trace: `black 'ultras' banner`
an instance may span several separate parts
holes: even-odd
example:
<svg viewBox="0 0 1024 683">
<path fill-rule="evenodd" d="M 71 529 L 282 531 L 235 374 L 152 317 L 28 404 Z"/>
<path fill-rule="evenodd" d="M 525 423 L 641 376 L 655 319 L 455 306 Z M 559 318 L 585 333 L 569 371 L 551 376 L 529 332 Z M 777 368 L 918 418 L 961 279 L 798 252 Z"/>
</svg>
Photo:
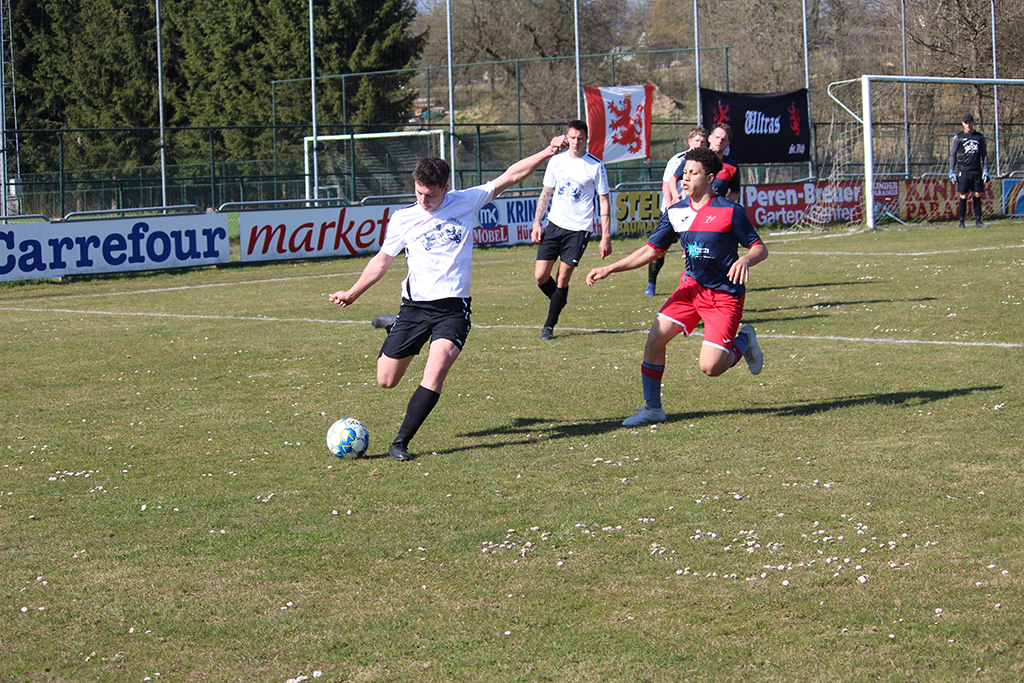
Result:
<svg viewBox="0 0 1024 683">
<path fill-rule="evenodd" d="M 810 150 L 809 106 L 807 89 L 771 94 L 732 93 L 701 88 L 702 124 L 709 132 L 716 123 L 726 123 L 731 127 L 732 137 L 729 155 L 740 164 L 780 163 L 808 161 Z"/>
</svg>

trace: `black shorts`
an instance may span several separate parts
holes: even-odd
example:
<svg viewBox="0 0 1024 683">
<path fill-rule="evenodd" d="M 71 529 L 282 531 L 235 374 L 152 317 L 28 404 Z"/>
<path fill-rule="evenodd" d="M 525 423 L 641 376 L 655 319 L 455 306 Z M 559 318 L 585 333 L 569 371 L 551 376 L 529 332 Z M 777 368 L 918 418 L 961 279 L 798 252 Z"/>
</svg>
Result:
<svg viewBox="0 0 1024 683">
<path fill-rule="evenodd" d="M 573 231 L 564 229 L 549 222 L 544 231 L 542 239 L 538 248 L 537 261 L 553 261 L 560 258 L 562 262 L 575 267 L 579 265 L 587 246 L 590 236 L 590 230 Z"/>
<path fill-rule="evenodd" d="M 975 192 L 980 193 L 984 192 L 984 181 L 981 172 L 969 172 L 959 171 L 957 174 L 957 193 L 963 195 Z"/>
<path fill-rule="evenodd" d="M 417 355 L 428 339 L 432 342 L 439 339 L 446 339 L 462 349 L 471 327 L 470 316 L 470 298 L 450 298 L 432 301 L 416 302 L 403 298 L 398 316 L 381 349 L 380 354 L 397 359 Z"/>
</svg>

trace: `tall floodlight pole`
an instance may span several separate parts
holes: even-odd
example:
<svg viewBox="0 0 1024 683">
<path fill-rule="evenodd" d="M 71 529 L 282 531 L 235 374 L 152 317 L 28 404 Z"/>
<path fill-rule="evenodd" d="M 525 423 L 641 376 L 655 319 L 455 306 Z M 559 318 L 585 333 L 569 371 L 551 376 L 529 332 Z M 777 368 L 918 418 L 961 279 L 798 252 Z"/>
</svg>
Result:
<svg viewBox="0 0 1024 683">
<path fill-rule="evenodd" d="M 166 162 L 165 127 L 164 100 L 162 70 L 162 52 L 161 29 L 160 0 L 155 0 L 156 20 L 157 57 L 158 65 L 158 99 L 160 134 L 161 183 L 162 195 L 162 207 L 168 206 L 167 191 Z"/>
<path fill-rule="evenodd" d="M 802 0 L 802 16 L 804 48 L 804 57 L 805 87 L 808 92 L 808 116 L 810 116 L 809 97 L 810 86 L 809 73 L 809 48 L 807 22 L 807 11 L 806 0 Z M 809 175 L 814 176 L 813 160 L 809 154 L 808 167 Z M 808 126 L 810 125 L 810 121 L 808 121 Z"/>
<path fill-rule="evenodd" d="M 999 137 L 999 117 L 998 84 L 994 84 L 994 109 L 995 143 L 996 176 L 1001 176 Z M 993 73 L 993 79 L 997 79 L 996 48 L 996 32 L 995 21 L 994 0 L 990 0 L 991 21 L 992 43 Z"/>
<path fill-rule="evenodd" d="M 575 38 L 575 60 L 576 82 L 577 110 L 577 119 L 582 120 L 582 94 L 580 64 L 580 36 L 579 23 L 578 0 L 574 0 L 574 16 Z"/>
<path fill-rule="evenodd" d="M 313 185 L 313 199 L 318 199 L 319 184 L 318 161 L 318 143 L 316 87 L 314 28 L 314 21 L 313 0 L 309 0 L 309 36 L 310 58 L 310 78 L 312 109 Z"/>
<path fill-rule="evenodd" d="M 5 11 L 0 10 L 0 218 L 6 219 L 8 215 L 8 175 L 7 126 L 6 93 L 8 85 L 6 82 L 7 72 L 5 40 L 6 33 L 9 29 L 5 22 L 9 14 Z"/>
<path fill-rule="evenodd" d="M 904 121 L 905 153 L 905 172 L 908 179 L 911 177 L 909 130 L 908 87 L 905 81 L 903 87 Z M 905 0 L 901 0 L 901 18 L 902 34 L 903 66 L 903 77 L 908 76 L 907 57 Z"/>
<path fill-rule="evenodd" d="M 454 93 L 453 58 L 452 33 L 451 10 L 451 0 L 447 0 L 446 9 L 447 51 L 448 95 L 449 107 L 449 138 L 450 154 L 449 163 L 452 170 L 452 182 L 454 188 L 455 176 L 455 154 Z"/>
<path fill-rule="evenodd" d="M 702 127 L 702 114 L 700 84 L 700 64 L 699 41 L 699 34 L 698 11 L 697 0 L 693 1 L 693 21 L 695 36 L 695 71 L 697 107 L 697 125 Z"/>
</svg>

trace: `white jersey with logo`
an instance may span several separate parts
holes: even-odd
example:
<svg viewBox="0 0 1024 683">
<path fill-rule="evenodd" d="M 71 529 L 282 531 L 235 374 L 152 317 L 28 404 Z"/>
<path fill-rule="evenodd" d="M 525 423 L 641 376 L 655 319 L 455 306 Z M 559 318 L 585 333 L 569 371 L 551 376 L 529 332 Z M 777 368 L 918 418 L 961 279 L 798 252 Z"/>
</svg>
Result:
<svg viewBox="0 0 1024 683">
<path fill-rule="evenodd" d="M 594 224 L 595 204 L 595 195 L 606 195 L 610 193 L 607 172 L 603 163 L 595 157 L 588 153 L 577 159 L 566 153 L 561 153 L 551 158 L 546 167 L 543 182 L 544 186 L 555 188 L 547 220 L 564 229 L 573 231 L 590 230 Z"/>
<path fill-rule="evenodd" d="M 449 191 L 440 207 L 431 213 L 416 204 L 402 208 L 393 214 L 388 224 L 381 251 L 393 257 L 405 251 L 409 273 L 402 283 L 402 297 L 414 301 L 433 301 L 452 297 L 465 298 L 470 297 L 473 227 L 477 212 L 493 198 L 495 187 L 492 181 L 466 190 Z"/>
<path fill-rule="evenodd" d="M 668 182 L 672 182 L 675 178 L 675 173 L 679 167 L 684 162 L 684 158 L 689 149 L 674 155 L 667 163 L 663 176 L 663 183 Z M 668 208 L 666 204 L 666 198 L 663 193 L 660 206 L 662 213 Z M 682 181 L 677 179 L 676 184 L 677 194 L 682 195 Z"/>
</svg>

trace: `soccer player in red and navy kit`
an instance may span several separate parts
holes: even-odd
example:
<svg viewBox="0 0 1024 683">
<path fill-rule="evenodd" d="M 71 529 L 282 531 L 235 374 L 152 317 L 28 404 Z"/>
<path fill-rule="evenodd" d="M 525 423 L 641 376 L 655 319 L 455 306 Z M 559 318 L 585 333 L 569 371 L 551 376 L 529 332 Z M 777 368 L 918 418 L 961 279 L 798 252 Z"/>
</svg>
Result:
<svg viewBox="0 0 1024 683">
<path fill-rule="evenodd" d="M 724 197 L 716 196 L 713 186 L 716 175 L 721 169 L 721 161 L 711 149 L 694 149 L 687 153 L 682 177 L 684 198 L 665 212 L 645 245 L 628 256 L 610 265 L 593 269 L 586 278 L 590 286 L 612 274 L 642 267 L 664 253 L 678 239 L 684 250 L 687 266 L 679 286 L 656 315 L 645 346 L 641 375 L 645 406 L 623 422 L 623 426 L 636 426 L 666 421 L 666 415 L 661 405 L 661 382 L 665 367 L 667 344 L 681 332 L 686 336 L 693 332 L 699 322 L 704 320 L 705 332 L 699 359 L 700 370 L 711 377 L 719 376 L 744 357 L 751 373 L 758 374 L 763 367 L 763 356 L 752 325 L 746 324 L 740 328 L 749 269 L 766 258 L 768 252 L 742 207 Z M 749 249 L 742 257 L 737 254 L 739 246 Z"/>
</svg>

